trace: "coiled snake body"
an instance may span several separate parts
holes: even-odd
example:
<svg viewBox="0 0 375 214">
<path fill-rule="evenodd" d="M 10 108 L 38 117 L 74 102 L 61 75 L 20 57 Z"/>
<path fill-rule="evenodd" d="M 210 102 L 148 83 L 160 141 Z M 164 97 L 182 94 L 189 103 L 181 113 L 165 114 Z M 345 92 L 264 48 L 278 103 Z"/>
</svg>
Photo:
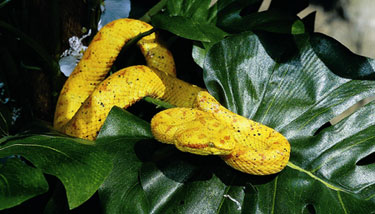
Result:
<svg viewBox="0 0 375 214">
<path fill-rule="evenodd" d="M 130 19 L 120 19 L 112 22 L 103 27 L 95 36 L 75 69 L 66 82 L 61 92 L 57 103 L 54 121 L 55 128 L 69 135 L 94 141 L 111 108 L 116 105 L 125 108 L 146 96 L 162 99 L 178 107 L 165 110 L 158 113 L 151 119 L 151 129 L 155 138 L 161 142 L 173 144 L 182 151 L 203 155 L 220 155 L 227 164 L 240 171 L 251 174 L 262 175 L 277 173 L 285 167 L 289 159 L 290 151 L 290 146 L 286 138 L 273 129 L 233 113 L 222 106 L 204 89 L 190 84 L 176 78 L 174 61 L 170 52 L 158 42 L 155 33 L 142 38 L 137 43 L 146 59 L 147 66 L 142 65 L 128 67 L 121 70 L 104 79 L 124 44 L 139 34 L 152 29 L 150 25 L 141 21 Z"/>
</svg>

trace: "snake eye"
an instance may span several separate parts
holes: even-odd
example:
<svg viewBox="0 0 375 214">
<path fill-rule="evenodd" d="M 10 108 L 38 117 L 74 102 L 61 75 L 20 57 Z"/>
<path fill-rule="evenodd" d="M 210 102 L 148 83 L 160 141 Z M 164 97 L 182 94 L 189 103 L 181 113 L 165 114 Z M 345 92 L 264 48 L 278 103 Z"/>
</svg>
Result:
<svg viewBox="0 0 375 214">
<path fill-rule="evenodd" d="M 215 144 L 212 142 L 208 142 L 208 146 L 211 147 L 215 147 Z"/>
</svg>

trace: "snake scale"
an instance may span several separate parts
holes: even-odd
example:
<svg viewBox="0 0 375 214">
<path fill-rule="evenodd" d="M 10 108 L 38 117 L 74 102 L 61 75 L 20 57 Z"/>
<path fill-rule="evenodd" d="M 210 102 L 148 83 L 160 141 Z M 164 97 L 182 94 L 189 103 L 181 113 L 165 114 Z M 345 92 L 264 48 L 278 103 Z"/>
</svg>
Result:
<svg viewBox="0 0 375 214">
<path fill-rule="evenodd" d="M 95 139 L 110 110 L 114 106 L 126 108 L 146 96 L 160 99 L 177 106 L 157 113 L 151 120 L 151 129 L 154 136 L 157 140 L 164 143 L 173 144 L 181 151 L 202 155 L 218 155 L 229 165 L 238 170 L 249 174 L 262 175 L 273 174 L 281 171 L 287 164 L 290 154 L 290 144 L 284 136 L 271 128 L 231 112 L 222 105 L 204 89 L 185 82 L 176 78 L 174 60 L 170 52 L 158 42 L 157 34 L 153 33 L 140 39 L 137 43 L 146 60 L 146 65 L 131 66 L 120 70 L 105 78 L 121 49 L 130 40 L 141 33 L 151 30 L 152 26 L 142 21 L 131 19 L 118 19 L 104 26 L 95 36 L 85 52 L 82 58 L 64 85 L 57 102 L 54 120 L 54 128 L 71 136 L 91 140 Z"/>
</svg>

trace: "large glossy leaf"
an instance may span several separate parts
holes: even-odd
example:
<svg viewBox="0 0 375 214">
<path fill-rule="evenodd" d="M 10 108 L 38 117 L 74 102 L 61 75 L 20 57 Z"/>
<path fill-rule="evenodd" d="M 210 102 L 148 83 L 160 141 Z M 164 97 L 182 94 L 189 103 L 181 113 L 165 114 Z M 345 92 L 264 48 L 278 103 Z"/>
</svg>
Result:
<svg viewBox="0 0 375 214">
<path fill-rule="evenodd" d="M 27 134 L 23 136 L 10 137 L 1 139 L 0 144 L 0 157 L 6 157 L 12 155 L 20 155 L 29 161 L 38 169 L 44 173 L 56 176 L 64 185 L 70 209 L 74 208 L 80 205 L 92 196 L 96 191 L 109 173 L 112 167 L 112 158 L 99 147 L 89 141 L 60 136 L 45 132 L 47 134 L 39 135 Z M 22 194 L 18 200 L 21 200 Z M 15 192 L 15 189 L 10 190 Z"/>
<path fill-rule="evenodd" d="M 147 155 L 147 146 L 143 147 L 145 144 L 139 141 L 153 139 L 150 129 L 150 124 L 131 114 L 115 106 L 109 114 L 100 132 L 97 140 L 97 144 L 114 156 L 114 166 L 109 176 L 101 186 L 99 190 L 99 194 L 102 206 L 105 213 L 148 213 L 144 210 L 148 210 L 147 203 L 144 199 L 144 194 L 138 180 L 138 171 L 142 164 L 141 158 L 136 155 L 140 153 L 144 156 Z"/>
<path fill-rule="evenodd" d="M 48 184 L 43 175 L 42 171 L 29 166 L 18 158 L 8 158 L 4 163 L 0 163 L 0 210 L 7 208 L 12 207 L 19 204 L 28 199 L 45 192 L 48 190 Z"/>
<path fill-rule="evenodd" d="M 318 56 L 331 71 L 340 76 L 345 78 L 356 79 L 370 79 L 375 80 L 375 64 L 374 60 L 369 60 L 368 58 L 354 54 L 354 53 L 334 39 L 328 36 L 318 33 L 312 34 L 311 41 L 312 47 L 314 51 Z"/>
<path fill-rule="evenodd" d="M 259 33 L 246 33 L 230 37 L 213 46 L 208 53 L 204 65 L 206 87 L 224 105 L 233 111 L 274 128 L 284 134 L 292 145 L 291 159 L 287 167 L 281 173 L 271 176 L 253 176 L 240 173 L 227 166 L 217 157 L 204 157 L 183 153 L 168 145 L 163 146 L 156 142 L 144 141 L 140 144 L 131 143 L 124 145 L 125 151 L 117 160 L 117 170 L 113 171 L 102 191 L 107 198 L 110 194 L 117 203 L 110 203 L 109 196 L 105 204 L 108 211 L 135 210 L 139 213 L 368 213 L 375 212 L 375 166 L 371 158 L 375 151 L 375 139 L 373 134 L 375 130 L 375 104 L 371 103 L 334 126 L 322 128 L 331 119 L 358 101 L 375 93 L 375 81 L 345 79 L 334 74 L 335 67 L 328 66 L 312 46 L 314 42 L 309 35 L 290 36 L 287 40 L 277 40 L 280 35 Z M 272 45 L 266 42 L 270 37 L 281 43 L 277 48 L 277 41 Z M 138 123 L 134 123 L 134 128 L 143 127 Z M 113 127 L 120 127 L 121 123 L 113 123 Z M 372 65 L 372 60 L 366 59 Z"/>
<path fill-rule="evenodd" d="M 270 126 L 284 134 L 292 144 L 292 152 L 289 167 L 271 182 L 264 185 L 257 186 L 258 192 L 255 207 L 260 211 L 267 212 L 276 211 L 297 213 L 309 206 L 318 213 L 327 213 L 335 211 L 343 213 L 375 209 L 373 197 L 375 193 L 374 164 L 363 166 L 355 165 L 360 160 L 375 151 L 375 140 L 373 133 L 375 121 L 373 120 L 375 105 L 370 105 L 335 126 L 323 130 L 316 135 L 317 130 L 331 119 L 356 102 L 375 93 L 375 83 L 371 81 L 364 81 L 345 79 L 335 75 L 323 62 L 315 52 L 311 45 L 314 44 L 307 35 L 295 36 L 296 51 L 281 63 L 271 57 L 274 50 L 265 48 L 262 44 L 262 35 L 245 34 L 224 41 L 212 48 L 206 61 L 206 83 L 211 93 L 215 95 L 232 110 L 240 114 Z M 365 69 L 368 65 L 364 63 L 361 68 Z M 238 47 L 234 44 L 243 44 Z M 371 65 L 372 60 L 367 59 Z M 362 207 L 357 206 L 361 203 Z"/>
</svg>

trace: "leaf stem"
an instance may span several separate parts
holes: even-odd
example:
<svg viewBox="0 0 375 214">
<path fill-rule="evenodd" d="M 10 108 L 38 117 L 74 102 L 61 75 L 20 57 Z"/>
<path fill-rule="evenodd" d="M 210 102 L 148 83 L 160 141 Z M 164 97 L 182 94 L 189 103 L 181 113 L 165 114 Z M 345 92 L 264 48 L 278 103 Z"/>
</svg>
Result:
<svg viewBox="0 0 375 214">
<path fill-rule="evenodd" d="M 144 101 L 157 105 L 157 107 L 161 107 L 166 109 L 175 107 L 175 106 L 171 104 L 161 100 L 150 97 L 146 97 L 142 99 L 146 100 Z"/>
<path fill-rule="evenodd" d="M 141 33 L 129 40 L 123 47 L 121 51 L 125 51 L 131 46 L 138 42 L 138 41 L 144 37 L 149 35 L 155 32 L 155 28 L 152 28 L 151 30 Z"/>
<path fill-rule="evenodd" d="M 155 15 L 156 14 L 163 9 L 167 2 L 167 0 L 161 0 L 141 17 L 140 20 L 146 22 L 150 22 L 151 20 L 151 16 Z"/>
</svg>

